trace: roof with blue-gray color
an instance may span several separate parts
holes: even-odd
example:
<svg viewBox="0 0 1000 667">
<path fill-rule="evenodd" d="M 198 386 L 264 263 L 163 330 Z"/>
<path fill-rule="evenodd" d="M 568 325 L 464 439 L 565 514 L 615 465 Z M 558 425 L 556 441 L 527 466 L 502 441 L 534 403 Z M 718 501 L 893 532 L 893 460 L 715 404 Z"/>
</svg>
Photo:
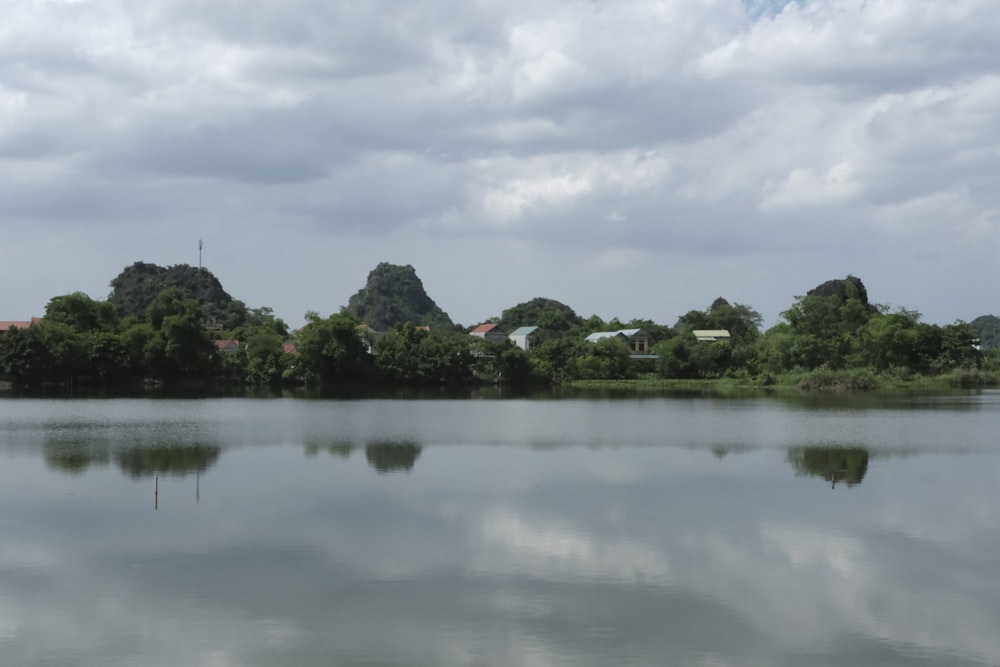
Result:
<svg viewBox="0 0 1000 667">
<path fill-rule="evenodd" d="M 595 332 L 587 336 L 585 340 L 589 342 L 595 342 L 604 338 L 617 336 L 621 336 L 629 339 L 643 332 L 642 330 L 637 328 L 625 329 L 615 331 Z"/>
<path fill-rule="evenodd" d="M 516 329 L 509 334 L 511 336 L 525 336 L 529 335 L 538 329 L 538 326 L 524 326 Z"/>
</svg>

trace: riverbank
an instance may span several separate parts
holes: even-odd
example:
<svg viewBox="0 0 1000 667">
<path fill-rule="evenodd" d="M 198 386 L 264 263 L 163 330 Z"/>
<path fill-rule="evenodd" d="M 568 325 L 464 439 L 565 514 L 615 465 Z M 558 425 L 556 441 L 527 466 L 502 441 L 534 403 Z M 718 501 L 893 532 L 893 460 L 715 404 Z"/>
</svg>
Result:
<svg viewBox="0 0 1000 667">
<path fill-rule="evenodd" d="M 583 390 L 599 390 L 632 391 L 638 393 L 672 393 L 726 395 L 753 393 L 801 392 L 810 393 L 862 393 L 884 391 L 949 391 L 957 389 L 1000 387 L 1000 373 L 976 370 L 960 370 L 936 376 L 926 376 L 910 373 L 877 373 L 864 369 L 791 373 L 771 377 L 722 378 L 708 379 L 665 379 L 651 375 L 629 380 L 577 380 L 566 383 L 567 387 Z"/>
</svg>

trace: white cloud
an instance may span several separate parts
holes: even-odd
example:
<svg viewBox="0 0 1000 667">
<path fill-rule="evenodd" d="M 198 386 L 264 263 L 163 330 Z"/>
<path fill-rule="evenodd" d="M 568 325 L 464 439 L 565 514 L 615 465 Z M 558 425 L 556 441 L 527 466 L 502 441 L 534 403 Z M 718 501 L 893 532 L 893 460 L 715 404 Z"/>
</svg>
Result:
<svg viewBox="0 0 1000 667">
<path fill-rule="evenodd" d="M 414 249 L 460 271 L 459 256 L 483 252 L 485 238 L 533 247 L 532 297 L 564 290 L 564 300 L 583 313 L 607 309 L 643 313 L 650 295 L 620 288 L 611 307 L 583 276 L 560 286 L 547 267 L 601 265 L 608 248 L 643 252 L 648 277 L 675 311 L 648 316 L 669 320 L 696 306 L 671 279 L 679 262 L 719 275 L 723 295 L 749 287 L 742 275 L 728 273 L 735 262 L 761 277 L 745 300 L 771 318 L 813 284 L 851 272 L 886 291 L 872 297 L 922 310 L 933 321 L 969 319 L 994 307 L 985 296 L 965 289 L 961 275 L 972 265 L 994 270 L 998 250 L 990 240 L 1000 202 L 992 177 L 1000 165 L 1000 55 L 994 47 L 1000 16 L 989 0 L 931 4 L 898 0 L 779 2 L 636 0 L 607 4 L 584 2 L 399 2 L 381 6 L 302 0 L 207 4 L 196 0 L 64 3 L 10 0 L 0 23 L 0 224 L 19 257 L 34 249 L 42 277 L 16 292 L 4 317 L 29 317 L 73 280 L 104 285 L 132 261 L 183 262 L 192 256 L 161 243 L 166 236 L 185 249 L 212 225 L 228 247 L 208 265 L 221 276 L 246 273 L 246 258 L 273 254 L 275 232 L 291 245 L 321 246 L 328 254 L 308 271 L 313 280 L 352 294 L 381 255 L 420 234 Z M 278 271 L 264 284 L 243 281 L 234 296 L 294 319 L 302 309 L 288 297 L 302 281 Z M 509 308 L 509 291 L 500 286 L 440 304 L 460 321 Z M 368 267 L 351 276 L 338 270 L 361 257 L 351 246 L 358 234 L 375 240 Z M 904 302 L 910 295 L 931 299 L 930 276 L 952 285 L 953 300 Z M 81 260 L 67 253 L 126 259 L 69 273 Z M 0 281 L 15 282 L 26 264 L 16 261 L 0 266 Z M 52 240 L 70 226 L 82 241 L 69 251 Z M 864 250 L 847 242 L 865 229 Z M 842 229 L 832 247 L 826 229 Z M 929 234 L 905 233 L 914 224 Z"/>
<path fill-rule="evenodd" d="M 832 166 L 824 173 L 818 174 L 808 168 L 795 168 L 778 184 L 765 184 L 760 207 L 765 210 L 787 208 L 805 208 L 833 204 L 848 201 L 858 194 L 862 186 L 855 180 L 853 166 L 848 162 L 842 162 Z"/>
<path fill-rule="evenodd" d="M 601 543 L 585 533 L 577 532 L 566 526 L 540 524 L 528 520 L 509 510 L 495 508 L 480 519 L 483 553 L 473 567 L 478 570 L 501 568 L 541 575 L 549 579 L 555 577 L 586 577 L 598 579 L 611 576 L 617 581 L 664 583 L 672 570 L 665 553 L 649 546 L 625 540 L 619 542 Z M 489 555 L 494 549 L 501 549 L 501 554 Z"/>
</svg>

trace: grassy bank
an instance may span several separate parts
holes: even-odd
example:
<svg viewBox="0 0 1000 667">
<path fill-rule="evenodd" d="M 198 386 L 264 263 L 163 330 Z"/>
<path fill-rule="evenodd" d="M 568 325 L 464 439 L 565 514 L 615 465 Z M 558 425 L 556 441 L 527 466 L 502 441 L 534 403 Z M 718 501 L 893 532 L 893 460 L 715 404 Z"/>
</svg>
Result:
<svg viewBox="0 0 1000 667">
<path fill-rule="evenodd" d="M 945 391 L 967 388 L 1000 387 L 1000 373 L 980 370 L 959 370 L 940 375 L 928 376 L 902 372 L 877 373 L 868 369 L 845 370 L 790 373 L 768 378 L 760 377 L 704 379 L 664 379 L 652 375 L 630 380 L 578 380 L 565 384 L 571 389 L 643 393 L 664 393 L 722 395 L 786 392 L 825 393 L 857 393 L 906 390 L 913 391 Z"/>
</svg>

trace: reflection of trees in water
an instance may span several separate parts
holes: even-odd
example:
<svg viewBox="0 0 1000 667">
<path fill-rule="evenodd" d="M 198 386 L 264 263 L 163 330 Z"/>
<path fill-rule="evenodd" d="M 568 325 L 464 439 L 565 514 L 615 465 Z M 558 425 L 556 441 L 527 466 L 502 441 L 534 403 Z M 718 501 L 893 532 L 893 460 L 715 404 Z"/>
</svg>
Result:
<svg viewBox="0 0 1000 667">
<path fill-rule="evenodd" d="M 117 451 L 114 457 L 121 470 L 134 478 L 140 478 L 145 476 L 166 475 L 181 477 L 198 472 L 203 472 L 215 464 L 222 450 L 217 446 L 209 445 L 165 445 L 149 447 L 134 447 Z"/>
<path fill-rule="evenodd" d="M 380 473 L 387 473 L 399 471 L 408 471 L 412 469 L 421 452 L 421 447 L 413 443 L 407 442 L 376 442 L 366 446 L 365 450 L 368 463 Z"/>
<path fill-rule="evenodd" d="M 113 460 L 123 472 L 134 478 L 159 475 L 183 476 L 204 471 L 215 464 L 221 453 L 220 447 L 212 445 L 163 445 L 137 446 L 113 449 L 104 443 L 50 440 L 44 444 L 44 459 L 50 467 L 72 474 L 81 474 L 91 467 L 107 467 Z"/>
<path fill-rule="evenodd" d="M 387 441 L 385 442 L 373 442 L 365 446 L 366 457 L 369 464 L 381 474 L 402 471 L 408 471 L 412 469 L 423 448 L 414 443 L 405 441 Z M 357 447 L 347 442 L 335 442 L 330 444 L 306 443 L 305 448 L 305 456 L 312 457 L 324 452 L 339 458 L 348 458 Z"/>
<path fill-rule="evenodd" d="M 327 445 L 320 445 L 316 443 L 306 443 L 305 448 L 306 456 L 310 457 L 315 456 L 321 451 L 325 451 L 334 456 L 347 459 L 355 448 L 351 443 L 335 443 Z"/>
<path fill-rule="evenodd" d="M 867 449 L 859 447 L 798 447 L 789 449 L 787 459 L 798 475 L 821 477 L 835 487 L 837 483 L 845 483 L 850 487 L 861 483 L 867 471 L 869 453 Z"/>
<path fill-rule="evenodd" d="M 44 443 L 44 460 L 49 467 L 71 474 L 82 474 L 91 466 L 97 466 L 106 467 L 110 462 L 110 452 L 106 444 L 100 443 L 88 443 L 76 441 L 65 441 L 51 440 Z"/>
</svg>

